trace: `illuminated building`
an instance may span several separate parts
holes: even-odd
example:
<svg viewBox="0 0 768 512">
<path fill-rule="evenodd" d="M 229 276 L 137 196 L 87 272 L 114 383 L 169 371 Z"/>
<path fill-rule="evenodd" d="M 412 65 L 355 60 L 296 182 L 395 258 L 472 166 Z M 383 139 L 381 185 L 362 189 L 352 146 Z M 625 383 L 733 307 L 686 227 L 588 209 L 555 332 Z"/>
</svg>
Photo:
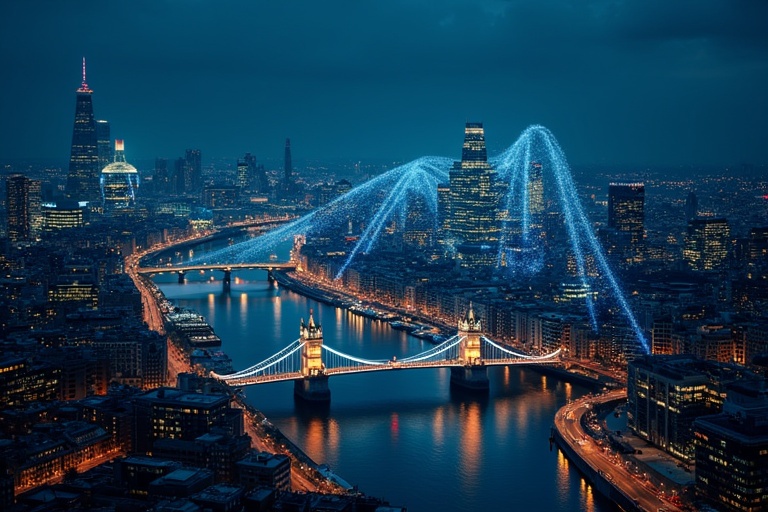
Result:
<svg viewBox="0 0 768 512">
<path fill-rule="evenodd" d="M 55 283 L 49 284 L 48 293 L 48 300 L 56 304 L 61 310 L 65 309 L 74 310 L 79 308 L 96 309 L 98 305 L 99 292 L 98 287 L 94 281 L 94 275 L 91 270 L 87 265 L 74 265 L 68 267 L 66 273 L 59 276 Z"/>
<path fill-rule="evenodd" d="M 290 483 L 291 469 L 290 460 L 286 455 L 280 454 L 273 454 L 265 452 L 251 452 L 244 458 L 236 463 L 238 478 L 238 483 L 250 489 L 255 487 L 264 486 L 286 491 L 290 490 Z"/>
<path fill-rule="evenodd" d="M 59 398 L 59 393 L 61 370 L 45 364 L 33 364 L 27 358 L 6 356 L 0 360 L 0 408 L 19 406 L 30 402 L 55 400 Z"/>
<path fill-rule="evenodd" d="M 132 165 L 126 162 L 123 141 L 118 139 L 115 143 L 115 150 L 114 161 L 105 167 L 101 172 L 100 183 L 103 203 L 105 212 L 135 207 L 136 194 L 139 187 L 139 177 L 137 169 Z"/>
<path fill-rule="evenodd" d="M 428 214 L 428 207 L 425 200 L 419 196 L 415 196 L 411 201 L 408 207 L 408 211 L 404 219 L 403 234 L 403 243 L 410 246 L 423 247 L 431 246 L 432 242 L 434 227 Z"/>
<path fill-rule="evenodd" d="M 495 265 L 500 230 L 497 216 L 499 196 L 495 181 L 496 174 L 487 161 L 487 154 L 482 123 L 466 123 L 465 134 L 461 161 L 455 162 L 449 173 L 450 183 L 450 218 L 449 227 L 450 233 L 458 245 L 458 256 L 461 260 L 461 266 L 468 268 L 490 267 Z"/>
<path fill-rule="evenodd" d="M 99 161 L 98 142 L 93 110 L 92 95 L 93 91 L 89 87 L 86 81 L 85 59 L 83 59 L 82 80 L 81 86 L 77 91 L 76 107 L 70 155 L 69 170 L 66 187 L 67 196 L 76 200 L 97 203 L 101 200 L 99 182 Z"/>
<path fill-rule="evenodd" d="M 722 401 L 717 390 L 718 386 L 709 375 L 716 371 L 716 366 L 687 355 L 673 356 L 660 355 L 640 357 L 628 362 L 628 426 L 639 437 L 667 451 L 675 456 L 692 462 L 694 454 L 693 432 L 691 428 L 695 419 L 701 416 L 720 412 Z"/>
<path fill-rule="evenodd" d="M 175 160 L 173 176 L 170 179 L 173 192 L 178 195 L 185 195 L 199 197 L 202 180 L 202 174 L 201 151 L 198 149 L 186 149 L 185 156 Z"/>
<path fill-rule="evenodd" d="M 683 253 L 683 257 L 691 270 L 703 271 L 717 270 L 725 265 L 728 255 L 731 241 L 729 224 L 725 218 L 705 217 L 689 220 Z"/>
<path fill-rule="evenodd" d="M 237 207 L 239 187 L 226 185 L 211 185 L 204 188 L 202 196 L 204 206 L 212 210 L 217 210 Z"/>
<path fill-rule="evenodd" d="M 44 232 L 53 233 L 63 229 L 67 229 L 81 227 L 84 225 L 84 207 L 75 201 L 69 200 L 61 200 L 53 204 L 42 204 L 42 217 L 43 221 L 42 226 Z"/>
<path fill-rule="evenodd" d="M 96 120 L 95 125 L 97 141 L 98 165 L 98 169 L 102 169 L 108 165 L 113 161 L 112 145 L 110 135 L 110 126 L 108 121 L 104 120 Z"/>
<path fill-rule="evenodd" d="M 202 184 L 202 166 L 201 151 L 198 149 L 187 149 L 185 152 L 185 156 L 184 160 L 186 169 L 185 174 L 185 187 L 184 192 L 188 194 L 198 195 Z"/>
<path fill-rule="evenodd" d="M 768 425 L 768 404 L 765 381 L 740 383 L 731 386 L 721 414 L 697 418 L 694 424 L 696 443 L 695 455 L 696 469 L 696 494 L 722 511 L 756 512 L 765 510 L 765 505 L 768 501 Z"/>
<path fill-rule="evenodd" d="M 644 229 L 644 183 L 611 183 L 609 187 L 608 208 L 608 227 L 616 232 L 619 236 L 618 244 L 627 261 L 636 262 L 642 261 L 643 253 Z"/>
<path fill-rule="evenodd" d="M 439 184 L 437 190 L 437 220 L 436 222 L 438 231 L 437 234 L 437 241 L 442 247 L 446 244 L 450 229 L 450 193 L 451 189 L 449 184 Z"/>
<path fill-rule="evenodd" d="M 214 427 L 220 427 L 226 431 L 235 435 L 243 435 L 242 410 L 229 408 L 230 398 L 226 395 L 212 394 L 206 395 L 181 391 L 173 388 L 161 387 L 134 398 L 134 404 L 137 419 L 134 434 L 134 450 L 141 453 L 151 451 L 154 441 L 162 438 L 193 440 L 208 432 Z"/>
<path fill-rule="evenodd" d="M 6 178 L 7 231 L 8 238 L 13 242 L 34 240 L 39 237 L 42 220 L 40 197 L 40 181 L 30 179 L 22 175 L 18 174 Z"/>
<path fill-rule="evenodd" d="M 237 161 L 236 178 L 236 184 L 240 189 L 242 191 L 248 191 L 251 189 L 254 178 L 253 173 L 253 168 L 255 165 L 255 158 L 250 153 L 246 153 L 244 159 Z"/>
</svg>

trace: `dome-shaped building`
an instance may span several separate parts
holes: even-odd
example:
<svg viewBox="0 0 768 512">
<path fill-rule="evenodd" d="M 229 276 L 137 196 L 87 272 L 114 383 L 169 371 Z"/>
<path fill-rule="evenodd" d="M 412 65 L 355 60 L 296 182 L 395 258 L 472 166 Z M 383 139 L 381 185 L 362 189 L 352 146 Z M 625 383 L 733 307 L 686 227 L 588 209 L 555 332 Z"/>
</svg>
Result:
<svg viewBox="0 0 768 512">
<path fill-rule="evenodd" d="M 124 151 L 124 141 L 119 139 L 115 141 L 115 150 L 114 161 L 106 166 L 101 173 L 100 181 L 103 204 L 106 211 L 129 208 L 134 207 L 136 195 L 139 187 L 139 175 L 137 169 L 132 165 L 126 162 Z"/>
</svg>

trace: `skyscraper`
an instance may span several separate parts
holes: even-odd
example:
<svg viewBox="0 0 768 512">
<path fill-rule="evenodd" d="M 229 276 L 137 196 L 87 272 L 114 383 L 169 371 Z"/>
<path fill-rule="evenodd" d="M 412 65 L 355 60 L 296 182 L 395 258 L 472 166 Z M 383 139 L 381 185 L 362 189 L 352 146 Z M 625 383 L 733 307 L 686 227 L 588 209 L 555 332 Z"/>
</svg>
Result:
<svg viewBox="0 0 768 512">
<path fill-rule="evenodd" d="M 7 177 L 6 184 L 7 226 L 7 237 L 12 241 L 32 240 L 39 236 L 42 223 L 42 218 L 40 196 L 40 181 L 30 179 L 25 176 L 18 174 Z"/>
<path fill-rule="evenodd" d="M 472 268 L 489 267 L 495 264 L 500 227 L 497 217 L 499 199 L 496 184 L 496 173 L 487 162 L 487 154 L 482 123 L 466 123 L 464 141 L 461 161 L 455 162 L 449 173 L 450 185 L 450 216 L 449 231 L 457 246 L 457 253 L 463 267 Z"/>
<path fill-rule="evenodd" d="M 698 202 L 696 194 L 692 190 L 688 195 L 686 199 L 685 207 L 685 211 L 686 221 L 690 220 L 696 217 L 698 213 Z"/>
<path fill-rule="evenodd" d="M 98 164 L 99 170 L 101 170 L 113 161 L 112 147 L 110 135 L 110 126 L 108 121 L 104 120 L 96 120 L 97 151 L 98 153 Z"/>
<path fill-rule="evenodd" d="M 173 194 L 174 190 L 173 181 L 168 169 L 168 161 L 164 158 L 157 157 L 155 160 L 155 167 L 153 181 L 153 187 L 156 194 Z"/>
<path fill-rule="evenodd" d="M 689 221 L 683 252 L 683 257 L 691 270 L 702 271 L 716 270 L 725 264 L 730 247 L 730 228 L 725 218 L 707 217 L 700 217 Z"/>
<path fill-rule="evenodd" d="M 619 243 L 627 259 L 636 262 L 641 261 L 643 254 L 644 230 L 644 183 L 611 183 L 609 187 L 608 210 L 608 227 L 616 231 L 619 236 Z"/>
<path fill-rule="evenodd" d="M 201 152 L 199 149 L 187 149 L 185 153 L 185 164 L 186 168 L 185 175 L 185 188 L 184 193 L 200 195 L 202 187 L 202 175 Z"/>
<path fill-rule="evenodd" d="M 99 165 L 98 142 L 92 104 L 92 91 L 88 86 L 86 79 L 85 59 L 83 59 L 81 87 L 77 90 L 76 105 L 70 156 L 69 171 L 66 188 L 67 196 L 78 201 L 90 201 L 96 203 L 100 202 L 100 189 L 99 185 L 100 171 Z"/>
</svg>

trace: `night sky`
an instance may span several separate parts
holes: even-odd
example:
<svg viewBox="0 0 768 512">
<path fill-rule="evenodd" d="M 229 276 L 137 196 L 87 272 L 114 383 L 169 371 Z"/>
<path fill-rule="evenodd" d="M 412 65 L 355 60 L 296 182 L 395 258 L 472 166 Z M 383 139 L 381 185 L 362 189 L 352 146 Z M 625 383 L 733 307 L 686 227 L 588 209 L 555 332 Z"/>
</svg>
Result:
<svg viewBox="0 0 768 512">
<path fill-rule="evenodd" d="M 491 154 L 510 146 L 528 124 L 543 124 L 555 134 L 573 164 L 660 165 L 731 165 L 768 163 L 768 3 L 764 0 L 530 0 L 423 0 L 271 1 L 241 0 L 67 1 L 0 1 L 0 159 L 53 158 L 67 161 L 82 57 L 86 57 L 97 118 L 110 120 L 113 138 L 125 138 L 128 159 L 176 158 L 187 148 L 200 148 L 205 156 L 234 158 L 251 151 L 260 159 L 281 159 L 285 137 L 291 137 L 294 160 L 327 158 L 407 160 L 428 154 L 459 158 L 465 121 L 482 121 Z"/>
</svg>

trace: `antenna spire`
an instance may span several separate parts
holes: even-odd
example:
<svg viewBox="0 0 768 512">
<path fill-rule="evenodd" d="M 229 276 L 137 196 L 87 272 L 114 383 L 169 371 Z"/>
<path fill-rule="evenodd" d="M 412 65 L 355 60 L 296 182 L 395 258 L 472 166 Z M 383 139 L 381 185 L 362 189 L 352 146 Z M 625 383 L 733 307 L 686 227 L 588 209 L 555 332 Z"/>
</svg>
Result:
<svg viewBox="0 0 768 512">
<path fill-rule="evenodd" d="M 92 91 L 88 86 L 86 79 L 86 61 L 85 57 L 83 57 L 82 62 L 82 83 L 80 89 L 78 89 L 78 92 L 92 92 Z"/>
</svg>

